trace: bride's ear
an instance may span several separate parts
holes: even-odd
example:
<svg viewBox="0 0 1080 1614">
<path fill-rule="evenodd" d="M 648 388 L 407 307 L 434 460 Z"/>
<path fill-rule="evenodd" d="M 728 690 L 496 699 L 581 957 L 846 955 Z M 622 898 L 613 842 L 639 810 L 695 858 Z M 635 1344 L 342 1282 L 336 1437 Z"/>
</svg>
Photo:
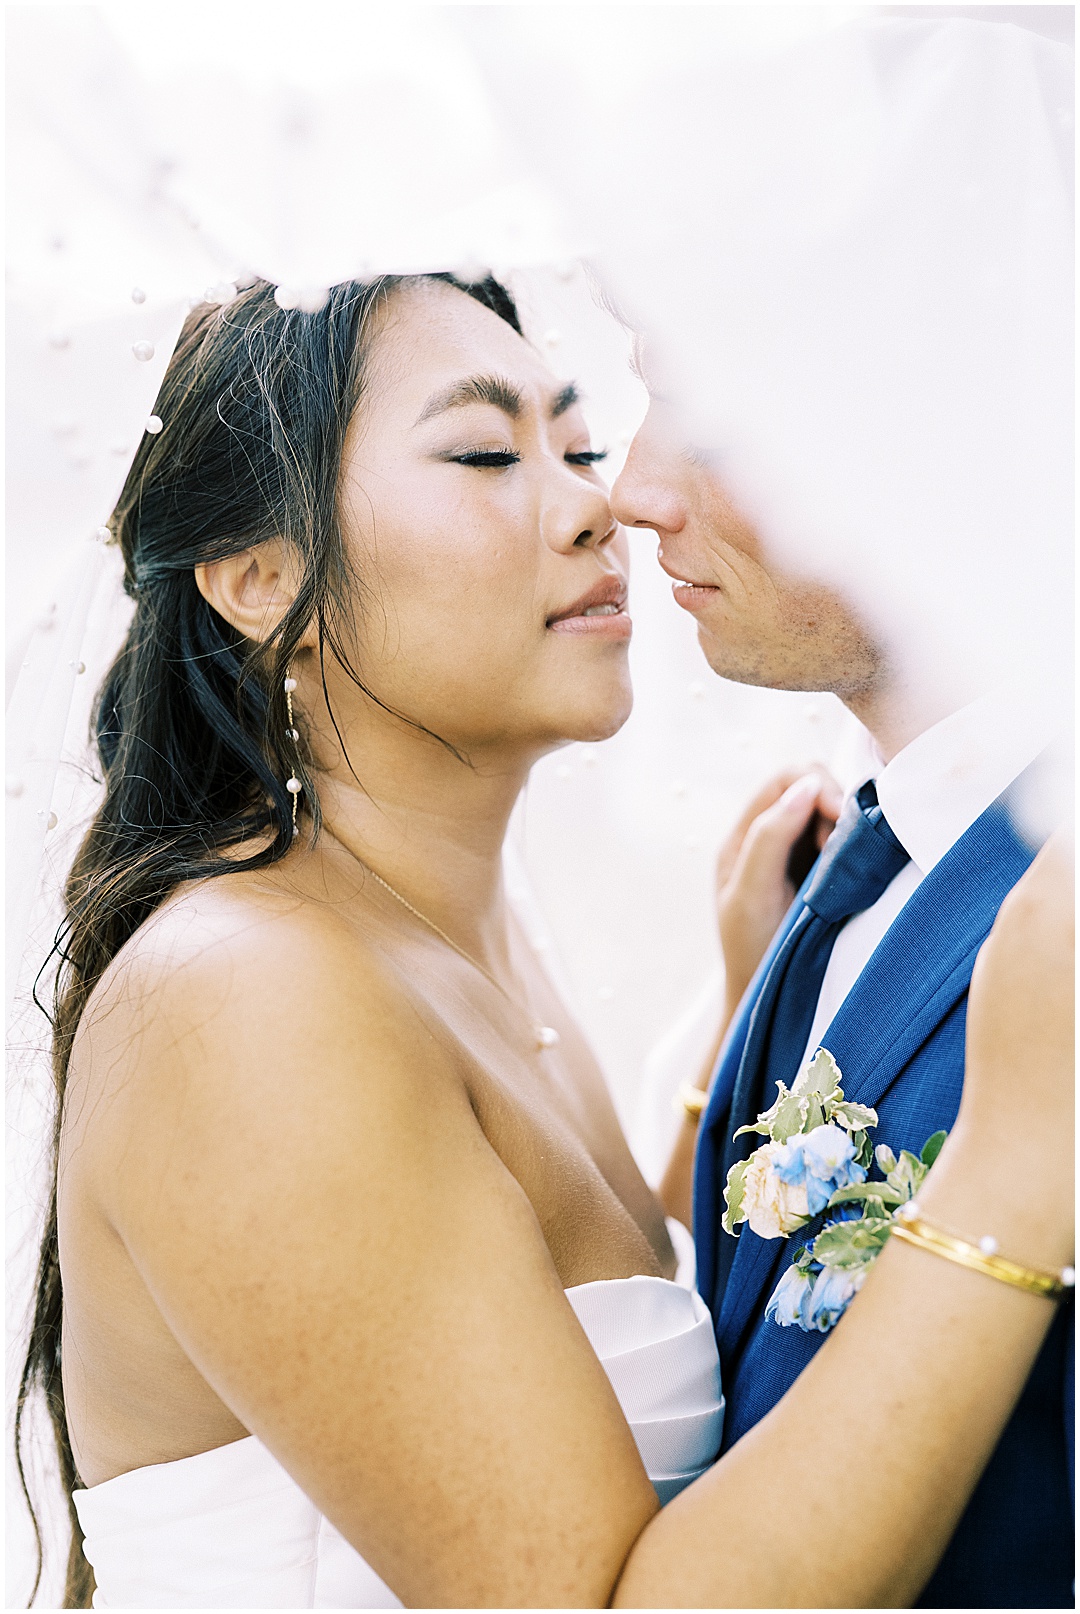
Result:
<svg viewBox="0 0 1080 1614">
<path fill-rule="evenodd" d="M 300 577 L 293 550 L 279 539 L 271 539 L 229 557 L 194 567 L 197 588 L 213 609 L 249 640 L 260 642 L 267 640 L 276 629 L 295 599 Z"/>
</svg>

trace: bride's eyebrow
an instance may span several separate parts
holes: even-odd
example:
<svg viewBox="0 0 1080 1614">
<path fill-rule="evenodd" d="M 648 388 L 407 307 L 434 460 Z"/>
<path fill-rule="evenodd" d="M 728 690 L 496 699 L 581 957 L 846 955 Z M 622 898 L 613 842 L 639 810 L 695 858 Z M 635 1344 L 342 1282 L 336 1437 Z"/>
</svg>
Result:
<svg viewBox="0 0 1080 1614">
<path fill-rule="evenodd" d="M 472 404 L 481 403 L 496 407 L 513 419 L 518 419 L 524 410 L 524 401 L 520 390 L 506 378 L 493 375 L 477 375 L 454 383 L 432 395 L 423 408 L 415 424 L 420 425 L 447 411 Z M 555 419 L 580 402 L 581 395 L 576 385 L 572 382 L 563 386 L 553 399 L 550 408 L 550 418 Z"/>
<path fill-rule="evenodd" d="M 415 424 L 419 425 L 448 410 L 477 403 L 492 405 L 514 419 L 519 417 L 524 407 L 522 395 L 518 388 L 506 378 L 490 375 L 477 375 L 454 383 L 436 393 L 427 401 Z"/>
</svg>

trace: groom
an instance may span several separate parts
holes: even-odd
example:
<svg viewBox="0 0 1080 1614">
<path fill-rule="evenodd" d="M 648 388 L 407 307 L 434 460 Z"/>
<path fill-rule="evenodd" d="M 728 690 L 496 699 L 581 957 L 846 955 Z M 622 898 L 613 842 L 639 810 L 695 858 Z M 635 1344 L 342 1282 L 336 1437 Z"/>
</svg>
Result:
<svg viewBox="0 0 1080 1614">
<path fill-rule="evenodd" d="M 1009 792 L 1051 738 L 1026 712 L 987 698 L 957 709 L 902 688 L 873 639 L 835 591 L 777 567 L 709 471 L 683 453 L 654 405 L 612 490 L 618 520 L 657 532 L 664 571 L 696 587 L 675 596 L 696 617 L 700 643 L 713 670 L 727 679 L 780 689 L 833 691 L 869 729 L 884 762 L 849 800 L 829 844 L 774 939 L 728 1031 L 700 1130 L 693 1192 L 699 1287 L 713 1314 L 727 1393 L 726 1449 L 779 1401 L 827 1336 L 766 1320 L 765 1307 L 799 1241 L 761 1239 L 745 1225 L 737 1240 L 720 1228 L 726 1173 L 760 1140 L 732 1135 L 773 1102 L 778 1080 L 790 1083 L 819 1044 L 827 1046 L 843 1073 L 845 1097 L 878 1110 L 877 1140 L 917 1153 L 932 1133 L 955 1122 L 963 1081 L 967 990 L 973 963 L 1004 897 L 1033 858 L 1005 807 Z M 927 1607 L 1072 1607 L 1071 1468 L 1072 1364 L 1070 1305 L 1057 1317 L 1019 1403 L 919 1606 Z"/>
</svg>

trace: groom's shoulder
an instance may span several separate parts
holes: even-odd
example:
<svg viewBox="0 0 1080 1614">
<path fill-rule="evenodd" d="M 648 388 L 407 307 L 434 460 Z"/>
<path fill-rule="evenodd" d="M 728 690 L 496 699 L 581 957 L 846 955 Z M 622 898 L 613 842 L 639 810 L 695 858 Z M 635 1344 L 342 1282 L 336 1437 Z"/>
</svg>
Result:
<svg viewBox="0 0 1080 1614">
<path fill-rule="evenodd" d="M 1010 787 L 987 807 L 954 841 L 936 866 L 946 878 L 956 879 L 978 870 L 986 875 L 995 875 L 1009 887 L 1016 881 L 1033 860 L 1037 846 L 1019 819 L 1014 789 Z"/>
<path fill-rule="evenodd" d="M 975 939 L 987 933 L 1003 900 L 1033 860 L 1036 849 L 1018 828 L 1006 797 L 996 800 L 969 826 L 930 869 L 893 922 L 892 930 L 922 932 L 921 939 L 929 949 L 950 944 L 965 930 Z"/>
</svg>

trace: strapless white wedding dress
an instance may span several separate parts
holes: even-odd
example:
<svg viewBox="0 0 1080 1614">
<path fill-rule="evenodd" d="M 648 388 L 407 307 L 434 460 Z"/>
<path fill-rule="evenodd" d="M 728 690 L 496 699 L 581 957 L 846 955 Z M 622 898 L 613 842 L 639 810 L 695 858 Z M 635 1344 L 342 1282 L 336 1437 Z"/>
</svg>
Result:
<svg viewBox="0 0 1080 1614">
<path fill-rule="evenodd" d="M 94 1608 L 401 1608 L 393 1592 L 315 1506 L 257 1437 L 250 1437 L 188 1458 L 135 1470 L 73 1495 L 97 1581 Z M 567 1297 L 609 1377 L 661 1502 L 668 1501 L 715 1461 L 721 1441 L 724 1407 L 712 1321 L 699 1295 L 677 1283 L 651 1276 L 594 1282 L 567 1290 Z"/>
</svg>

